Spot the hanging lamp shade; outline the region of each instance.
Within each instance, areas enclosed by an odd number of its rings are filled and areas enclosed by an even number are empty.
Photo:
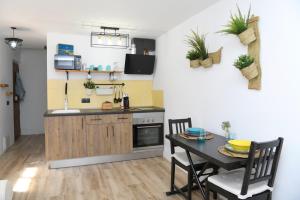
[[[7,38],[5,38],[5,43],[9,45],[10,48],[15,49],[16,49],[22,46],[22,44],[23,40],[15,37],[14,31],[17,29],[15,27],[11,27],[11,28],[13,32],[13,37]]]

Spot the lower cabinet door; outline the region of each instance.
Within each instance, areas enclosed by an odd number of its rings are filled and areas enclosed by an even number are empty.
[[[86,126],[87,140],[87,152],[88,156],[92,156],[105,155],[110,154],[110,143],[109,126],[105,125],[100,125],[94,124],[96,125],[88,125]]]
[[[61,116],[57,117],[49,117],[45,118],[45,122],[46,156],[47,160],[55,160],[75,158],[87,156],[86,149],[86,134],[85,136],[83,117],[79,116]]]
[[[124,154],[132,152],[133,148],[133,143],[132,128],[132,124],[130,123],[116,123],[111,126],[111,132],[109,133],[110,137],[111,150],[111,154]]]

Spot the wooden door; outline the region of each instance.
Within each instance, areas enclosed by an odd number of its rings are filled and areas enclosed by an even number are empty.
[[[14,134],[15,142],[21,135],[20,118],[20,105],[19,98],[16,94],[15,88],[17,73],[19,73],[19,67],[18,63],[14,62],[13,63],[13,107],[14,125]]]
[[[111,126],[111,130],[112,129],[110,140],[111,138],[111,154],[122,154],[131,153],[133,149],[133,145],[132,128],[132,124],[130,123],[116,123]]]
[[[86,147],[86,134],[84,130],[84,121],[82,116],[60,116],[58,117],[49,117],[45,118],[45,127],[46,149],[46,158],[49,160],[55,160],[75,158],[87,156]]]
[[[108,125],[106,124],[89,124],[86,126],[87,140],[87,152],[88,156],[108,155],[111,152],[110,147],[110,130]]]

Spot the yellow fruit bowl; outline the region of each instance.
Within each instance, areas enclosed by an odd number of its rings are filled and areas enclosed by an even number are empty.
[[[251,141],[249,140],[229,140],[228,142],[232,147],[234,150],[239,151],[249,151],[251,145]]]

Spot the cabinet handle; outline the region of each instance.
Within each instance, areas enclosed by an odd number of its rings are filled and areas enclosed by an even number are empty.
[[[84,119],[82,117],[82,128],[83,130]]]
[[[106,127],[107,129],[107,136],[108,138],[108,133],[109,129],[108,131],[108,126]]]
[[[124,117],[120,117],[116,119],[121,120],[122,120],[129,119]]]
[[[94,121],[99,121],[103,119],[99,118],[97,119],[90,119]]]
[[[113,138],[114,136],[114,126],[112,126],[113,134]]]

